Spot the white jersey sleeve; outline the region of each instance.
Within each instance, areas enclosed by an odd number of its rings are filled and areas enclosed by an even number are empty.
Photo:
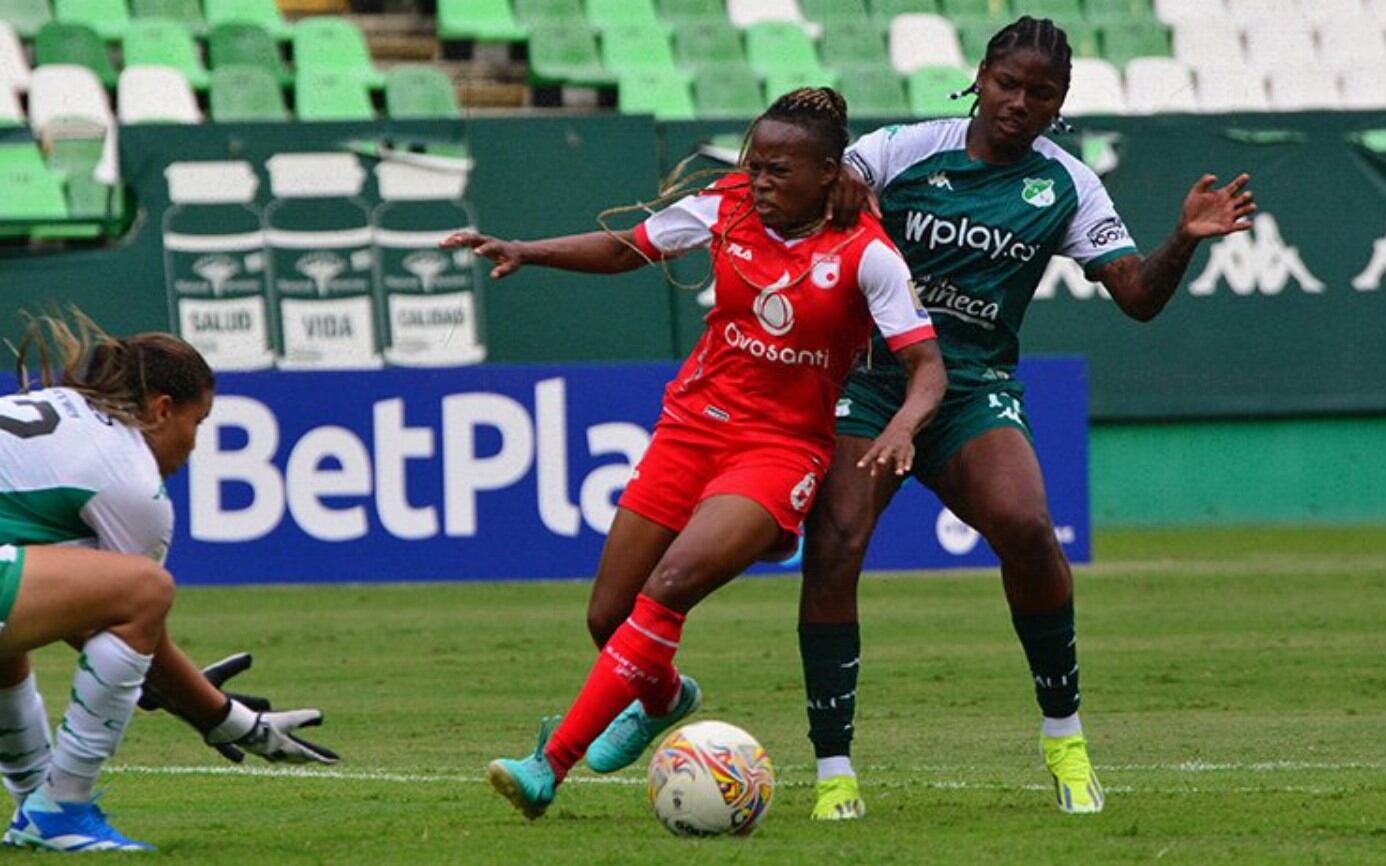
[[[130,481],[114,484],[98,492],[86,503],[81,512],[82,519],[95,531],[100,549],[147,556],[162,564],[165,560],[172,540],[173,510],[162,485],[152,490],[141,474],[137,473]]]
[[[694,194],[681,199],[643,221],[635,230],[636,242],[647,255],[658,258],[673,257],[710,244],[713,237],[712,229],[718,218],[722,196],[717,194]]]
[[[866,299],[872,317],[892,351],[936,336],[929,313],[919,302],[913,290],[909,269],[902,256],[892,247],[878,239],[872,241],[862,254],[858,269],[858,285]]]
[[[875,192],[881,193],[894,178],[909,167],[941,151],[962,148],[965,136],[966,119],[932,121],[906,125],[893,125],[880,128],[860,138],[849,147],[844,156],[845,163],[855,169]]]
[[[1074,185],[1078,202],[1077,209],[1068,226],[1064,239],[1057,252],[1078,262],[1090,273],[1095,267],[1125,255],[1136,254],[1137,249],[1131,236],[1100,179],[1089,167],[1046,139],[1039,139],[1035,145],[1041,152],[1059,161],[1068,172]]]

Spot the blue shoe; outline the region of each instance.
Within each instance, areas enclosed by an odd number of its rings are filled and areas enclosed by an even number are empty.
[[[109,851],[154,851],[153,846],[126,838],[108,823],[103,812],[94,802],[76,803],[53,801],[41,787],[29,795],[16,812],[13,821],[3,837],[3,843],[8,846],[70,852]]]
[[[488,765],[487,780],[491,787],[507,799],[530,820],[540,818],[552,802],[556,794],[557,780],[552,768],[544,755],[544,748],[558,720],[556,716],[542,718],[536,747],[533,755],[520,759],[496,759]]]
[[[695,679],[682,675],[680,697],[673,710],[665,716],[651,717],[646,714],[640,701],[633,701],[589,747],[586,757],[587,764],[594,772],[603,774],[618,771],[636,762],[651,743],[674,724],[698,709],[702,699],[701,690]]]

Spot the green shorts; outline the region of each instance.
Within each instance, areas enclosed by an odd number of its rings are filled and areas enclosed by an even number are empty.
[[[1007,380],[979,386],[949,387],[936,418],[915,438],[916,458],[912,475],[931,488],[946,464],[967,442],[992,429],[1002,427],[1017,428],[1032,442],[1031,432],[1023,407],[1024,385],[1017,381]],[[849,377],[836,408],[836,433],[840,436],[855,436],[873,439],[880,434],[903,402],[907,379],[901,370],[859,370]]]
[[[25,559],[25,548],[9,545],[0,545],[0,629],[8,622],[18,592]]]

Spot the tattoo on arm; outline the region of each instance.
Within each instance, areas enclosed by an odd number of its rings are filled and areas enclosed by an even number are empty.
[[[1105,265],[1099,273],[1099,278],[1123,311],[1128,315],[1140,321],[1149,321],[1159,314],[1175,293],[1188,267],[1198,242],[1175,233],[1151,255],[1143,258],[1138,255],[1123,256]]]

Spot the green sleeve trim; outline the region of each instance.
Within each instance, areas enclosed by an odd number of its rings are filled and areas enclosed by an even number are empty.
[[[1092,280],[1095,271],[1102,266],[1116,259],[1129,255],[1137,255],[1139,251],[1133,246],[1127,246],[1107,252],[1083,264],[1085,276]]]

